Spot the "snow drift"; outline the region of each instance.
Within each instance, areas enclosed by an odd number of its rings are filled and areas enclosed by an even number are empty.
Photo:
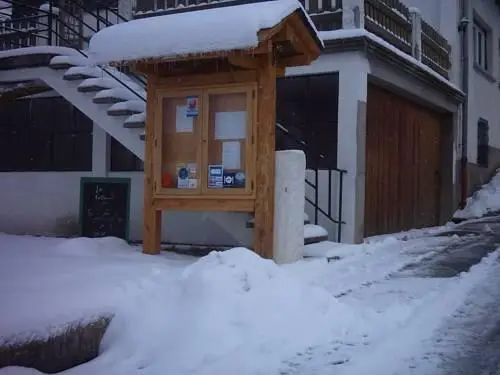
[[[463,219],[477,218],[481,217],[490,212],[496,211],[500,210],[500,168],[494,177],[471,197],[467,198],[466,207],[462,210],[457,210],[453,217]]]
[[[99,369],[106,369],[106,375],[122,375],[140,370],[143,375],[164,373],[181,374],[194,373],[198,374],[233,373],[243,374],[272,373],[281,366],[283,359],[302,351],[312,344],[343,336],[343,332],[360,321],[351,310],[340,303],[324,290],[309,285],[290,276],[273,262],[263,259],[245,248],[236,248],[222,253],[213,252],[185,269],[182,277],[171,283],[160,270],[144,289],[142,294],[122,307],[103,338],[101,354],[96,360],[72,370],[71,374],[104,373]]]

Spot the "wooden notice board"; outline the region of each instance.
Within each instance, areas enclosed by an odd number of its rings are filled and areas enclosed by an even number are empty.
[[[105,178],[85,177],[81,179],[80,188],[80,236],[94,238],[112,236],[128,240],[129,232],[130,190],[130,178]]]

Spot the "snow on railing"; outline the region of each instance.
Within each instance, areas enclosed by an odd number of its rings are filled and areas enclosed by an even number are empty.
[[[241,4],[255,2],[248,0],[137,0],[136,9],[136,14],[152,13],[185,8],[192,8],[223,3],[230,3]],[[342,8],[342,0],[299,0],[307,11],[312,14],[316,13],[327,12]]]
[[[451,64],[450,60],[451,48],[446,39],[435,29],[422,19],[418,9],[414,8],[409,8],[398,0],[364,0],[365,27],[369,31],[383,38],[401,50],[413,56],[443,76],[448,77]]]

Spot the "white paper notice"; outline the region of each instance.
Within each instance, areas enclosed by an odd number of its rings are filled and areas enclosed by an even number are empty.
[[[192,133],[193,131],[193,124],[194,118],[192,117],[188,117],[186,114],[187,107],[185,106],[177,106],[176,109],[176,132],[179,133]]]
[[[234,169],[241,169],[240,162],[240,157],[241,153],[240,148],[240,141],[233,141],[231,142],[222,142],[222,163],[224,168],[229,170]]]
[[[215,140],[227,140],[246,139],[246,129],[247,111],[235,111],[231,112],[215,112]]]

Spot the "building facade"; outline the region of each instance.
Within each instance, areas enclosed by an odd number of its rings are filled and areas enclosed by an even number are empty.
[[[327,229],[331,240],[358,242],[367,236],[439,224],[449,220],[459,201],[459,171],[463,93],[460,88],[459,7],[454,22],[445,21],[450,14],[432,8],[437,2],[406,4],[392,0],[307,0],[303,2],[326,45],[324,54],[311,65],[287,70],[286,76],[278,80],[277,115],[277,149],[299,148],[305,151],[308,163],[306,186],[306,213],[310,221]],[[21,47],[54,44],[84,49],[90,35],[98,29],[130,19],[221,6],[231,6],[230,2],[211,2],[207,4],[192,0],[95,2],[91,6],[67,0],[48,7],[37,3],[27,9],[42,9],[41,17],[55,22],[45,9],[57,9],[57,30],[44,38],[32,35],[27,39],[14,32],[24,26],[13,17],[1,30],[0,77],[4,92],[1,107],[1,143],[0,184],[1,192],[0,231],[13,233],[73,235],[78,233],[78,215],[79,179],[84,176],[130,177],[132,182],[131,215],[131,240],[141,240],[143,174],[141,156],[140,121],[131,126],[132,118],[137,120],[143,111],[135,109],[114,118],[111,125],[101,104],[95,108],[68,83],[60,84],[49,67],[38,67],[30,85],[19,83],[35,70],[20,70],[23,53],[12,52]],[[217,245],[251,245],[250,217],[246,214],[198,213],[177,212],[166,214],[162,236],[166,242]],[[111,72],[122,80],[128,80],[144,93],[145,86],[125,72]],[[494,155],[490,126],[488,151]],[[473,117],[472,104],[468,102],[468,119]],[[469,127],[469,140],[479,135]],[[30,87],[36,87],[44,93],[32,93]],[[490,115],[485,112],[482,118],[489,121]],[[470,146],[470,158],[477,157]],[[14,7],[13,14],[23,14]]]

